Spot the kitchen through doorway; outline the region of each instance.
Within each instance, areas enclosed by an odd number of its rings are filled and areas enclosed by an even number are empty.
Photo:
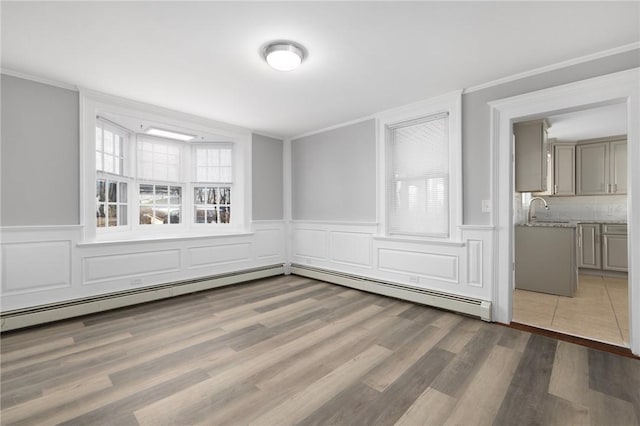
[[[549,114],[514,123],[514,167],[513,221],[514,227],[514,261],[513,322],[624,347],[629,347],[629,308],[627,200],[627,105],[623,102]]]

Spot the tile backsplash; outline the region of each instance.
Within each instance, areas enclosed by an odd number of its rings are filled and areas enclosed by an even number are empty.
[[[586,196],[564,197],[544,197],[549,206],[549,211],[545,210],[541,202],[534,202],[535,215],[538,219],[553,220],[627,220],[627,195],[607,195],[605,196]],[[523,212],[526,217],[527,211],[527,206],[523,206]]]

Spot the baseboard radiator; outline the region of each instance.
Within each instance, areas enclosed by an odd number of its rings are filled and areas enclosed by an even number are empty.
[[[443,292],[428,290],[365,277],[296,264],[291,264],[291,273],[306,277],[346,286],[360,290],[374,293],[418,303],[465,314],[477,317],[485,321],[491,321],[491,302],[482,300],[448,294]]]
[[[102,295],[4,312],[0,314],[0,331],[7,331],[60,320],[128,306],[172,297],[233,284],[284,274],[284,264],[278,264],[258,268],[211,276],[199,279],[169,283]]]

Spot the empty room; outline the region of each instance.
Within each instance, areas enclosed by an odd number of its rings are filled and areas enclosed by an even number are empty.
[[[640,1],[442,1],[290,1],[1,1],[0,6],[0,248],[0,425],[19,425],[640,425]]]

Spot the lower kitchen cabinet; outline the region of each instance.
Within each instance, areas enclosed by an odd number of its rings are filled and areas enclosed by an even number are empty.
[[[601,269],[601,261],[600,224],[578,224],[578,268]]]
[[[606,270],[626,272],[628,271],[628,258],[627,235],[615,234],[609,234],[605,233],[603,236],[603,244],[602,257],[603,269]]]
[[[578,267],[585,269],[597,269],[622,272],[628,272],[627,226],[623,224],[582,223],[578,225]]]

